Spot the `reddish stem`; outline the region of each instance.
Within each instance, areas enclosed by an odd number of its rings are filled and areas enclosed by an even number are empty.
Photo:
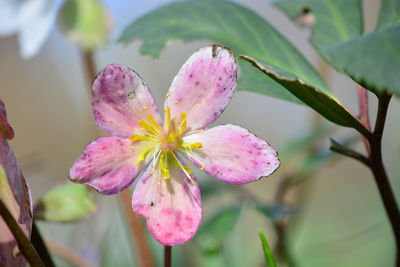
[[[362,123],[367,130],[371,131],[370,121],[369,118],[368,97],[368,91],[363,87],[359,85],[357,87],[358,91],[359,107],[359,113],[360,111],[359,118],[360,122]],[[369,154],[371,153],[371,149],[370,144],[367,138],[363,136],[363,141],[365,146],[368,153]]]
[[[171,267],[171,253],[172,247],[170,246],[164,246],[164,267]]]
[[[141,263],[140,267],[141,266],[146,267],[154,267],[155,265],[151,251],[149,248],[149,244],[148,239],[146,235],[146,229],[141,221],[139,216],[133,213],[131,203],[131,190],[127,189],[120,193],[120,197],[122,206],[125,214],[128,218],[131,231],[133,238],[135,241],[135,245],[138,252]]]

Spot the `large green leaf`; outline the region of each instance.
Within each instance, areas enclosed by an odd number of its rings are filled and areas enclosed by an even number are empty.
[[[275,5],[290,17],[294,19],[302,13],[306,8],[310,10],[315,18],[313,25],[312,23],[313,34],[311,38],[311,42],[315,48],[319,51],[322,56],[332,63],[332,62],[325,50],[329,47],[341,43],[355,37],[360,36],[363,32],[363,26],[361,4],[361,0],[279,0]]]
[[[226,1],[205,0],[201,1],[192,1],[176,2],[159,8],[133,22],[124,31],[119,40],[124,43],[129,43],[139,39],[143,40],[141,52],[152,56],[158,57],[166,42],[172,39],[179,39],[185,42],[196,40],[209,40],[229,47],[237,54],[245,54],[287,70],[293,73],[322,90],[327,91],[327,86],[318,74],[297,49],[263,19],[251,10],[234,3]],[[249,90],[291,101],[296,99],[291,96],[278,84],[261,73],[257,69],[249,67],[246,63],[240,63],[242,70],[239,79],[239,89]]]
[[[93,195],[88,190],[86,186],[72,183],[67,183],[67,184],[59,186],[46,193],[44,197],[39,200],[34,209],[34,219],[56,222],[72,222],[80,220],[91,214],[97,209],[93,199]]]
[[[237,87],[238,90],[248,91],[256,93],[262,94],[292,102],[301,104],[305,104],[301,100],[296,97],[283,87],[259,70],[254,68],[249,62],[239,59],[238,63],[239,63],[240,70]]]
[[[397,24],[400,24],[400,1],[398,0],[383,0],[382,2],[381,0],[381,5],[378,23],[377,28],[380,29]]]
[[[346,73],[355,80],[366,88],[378,94],[386,90],[400,96],[400,81],[399,77],[400,63],[400,24],[393,26],[384,28],[351,40],[342,44],[333,47],[328,50],[329,55],[334,58],[338,70]]]
[[[306,7],[310,8],[315,18],[315,22],[312,26],[313,32],[311,42],[324,58],[334,67],[339,71],[347,74],[357,82],[369,90],[377,94],[387,90],[400,96],[400,89],[398,77],[398,71],[400,64],[400,48],[398,44],[400,43],[399,29],[397,26],[400,22],[400,2],[397,0],[386,0],[382,2],[378,24],[378,30],[363,36],[361,0],[280,0],[276,5],[289,16],[294,18]]]
[[[293,74],[266,63],[260,62],[248,56],[241,56],[241,58],[250,62],[274,80],[282,85],[305,103],[327,119],[339,125],[355,128],[361,133],[367,136],[371,133],[347,110],[333,94],[323,91],[318,88],[311,85]]]

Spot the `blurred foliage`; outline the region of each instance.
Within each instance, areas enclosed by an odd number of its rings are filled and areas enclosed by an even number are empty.
[[[223,247],[223,242],[229,235],[237,223],[239,219],[241,212],[242,208],[239,206],[234,206],[221,210],[213,216],[207,220],[203,221],[196,235],[196,239],[203,254],[207,255],[218,254],[222,253]]]
[[[108,33],[109,35],[111,21],[107,11],[100,1],[96,0],[67,0],[61,8],[58,19],[58,26],[61,32],[73,43],[85,50],[91,50],[103,46],[108,40]]]
[[[34,218],[38,220],[42,220],[56,222],[74,222],[84,218],[96,211],[96,206],[94,202],[94,196],[85,185],[75,184],[70,182],[63,185],[61,185],[47,192],[36,204],[34,208]]]

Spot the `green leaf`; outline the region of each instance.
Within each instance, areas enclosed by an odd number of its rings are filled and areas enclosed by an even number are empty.
[[[348,74],[353,79],[369,90],[379,95],[386,90],[400,96],[400,82],[399,78],[400,60],[400,25],[397,25],[381,29],[359,37],[329,49],[328,52],[335,60],[335,64],[337,69]]]
[[[70,41],[86,50],[89,50],[97,48],[101,46],[107,42],[110,29],[110,19],[105,9],[99,0],[86,0],[82,1],[78,0],[67,0],[60,11],[58,19],[58,25],[61,32],[65,34]]]
[[[382,2],[378,24],[378,30],[369,34],[363,35],[362,9],[360,0],[281,0],[275,4],[285,13],[294,19],[301,11],[306,6],[310,8],[315,18],[315,22],[312,26],[313,34],[311,38],[311,43],[319,52],[335,69],[348,75],[358,83],[378,95],[387,90],[400,97],[400,88],[398,78],[398,71],[400,64],[400,49],[399,45],[400,39],[399,27],[400,19],[400,2],[397,0],[386,0]]]
[[[250,62],[266,74],[279,83],[313,109],[332,122],[342,126],[355,128],[361,133],[367,136],[370,135],[369,131],[346,109],[334,95],[328,92],[320,90],[320,89],[309,84],[293,74],[266,63],[261,63],[251,57],[245,56],[240,56],[241,58]]]
[[[381,6],[380,11],[377,28],[380,29],[391,26],[396,24],[400,24],[400,1],[396,0],[384,0],[382,1],[381,2]]]
[[[312,13],[315,17],[315,21],[312,25],[313,34],[310,41],[323,57],[332,63],[330,58],[326,51],[327,48],[341,43],[355,37],[360,36],[363,32],[363,22],[361,4],[361,0],[280,0],[274,4],[290,17],[294,19],[306,8],[311,10]]]
[[[282,86],[277,83],[261,71],[253,67],[249,62],[239,59],[238,62],[240,71],[238,79],[237,90],[248,91],[252,92],[266,95],[280,99],[300,104],[305,104]]]
[[[275,267],[277,266],[271,250],[267,240],[263,232],[259,231],[259,236],[262,244],[263,250],[265,257],[267,263],[269,267]]]
[[[196,236],[196,238],[198,241],[202,252],[207,255],[211,255],[215,254],[220,253],[223,247],[223,242],[226,237],[230,234],[237,223],[239,219],[241,211],[241,207],[235,206],[223,210],[219,212],[215,215],[203,223],[200,228]]]
[[[176,2],[159,8],[136,20],[126,28],[120,38],[122,43],[129,43],[139,39],[143,40],[140,52],[154,57],[158,57],[166,42],[172,39],[179,39],[185,42],[197,40],[209,40],[229,47],[237,54],[245,54],[270,63],[294,73],[311,84],[315,85],[323,90],[327,90],[326,84],[305,58],[300,54],[298,50],[262,18],[251,10],[234,3],[226,1],[204,0],[202,1],[192,1]],[[239,88],[243,90],[249,90],[291,101],[296,101],[278,84],[261,73],[256,69],[248,66],[240,62],[241,72],[239,79]]]
[[[68,183],[52,189],[48,192],[39,200],[34,209],[34,219],[56,222],[74,222],[82,219],[95,212],[96,206],[94,202],[92,193],[88,191],[87,187],[83,185],[71,183]]]

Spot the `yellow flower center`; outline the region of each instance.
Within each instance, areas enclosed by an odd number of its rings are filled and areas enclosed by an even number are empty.
[[[153,157],[153,171],[161,171],[161,175],[165,180],[170,178],[171,163],[181,169],[188,177],[192,181],[189,175],[193,172],[187,166],[183,166],[179,160],[176,152],[179,151],[183,153],[190,152],[194,149],[202,148],[202,143],[197,143],[189,144],[184,142],[183,137],[188,131],[186,120],[187,116],[186,113],[181,113],[181,116],[177,119],[171,119],[170,109],[167,107],[165,110],[165,121],[163,126],[159,123],[155,121],[151,115],[148,116],[146,121],[139,121],[139,126],[141,126],[144,134],[134,135],[130,136],[130,140],[135,142],[137,141],[141,142],[135,147],[139,147],[140,151],[135,164],[137,165],[144,161],[148,158]]]

